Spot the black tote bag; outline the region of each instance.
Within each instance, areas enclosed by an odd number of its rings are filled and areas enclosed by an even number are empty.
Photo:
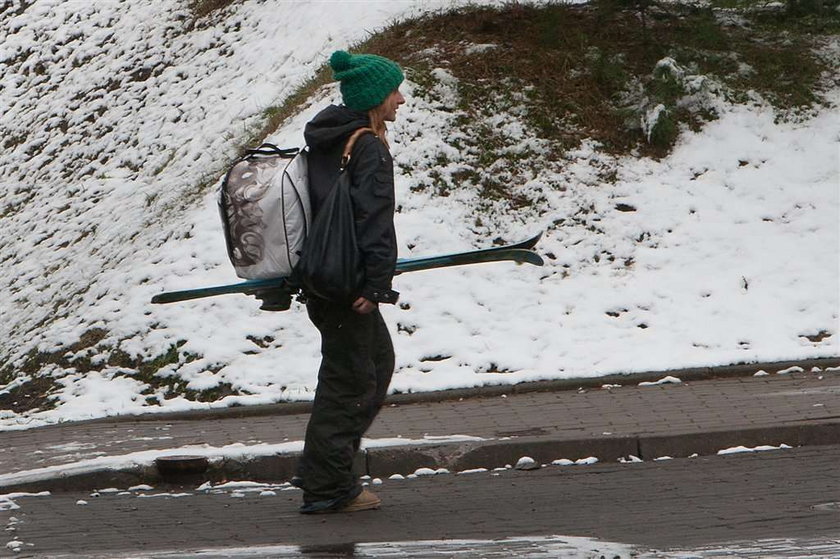
[[[352,304],[364,283],[365,274],[361,255],[357,245],[353,204],[350,193],[351,181],[348,166],[353,145],[360,135],[373,130],[365,128],[355,131],[348,141],[343,153],[341,170],[335,184],[319,210],[304,244],[302,254],[295,268],[295,276],[305,294],[337,303]]]

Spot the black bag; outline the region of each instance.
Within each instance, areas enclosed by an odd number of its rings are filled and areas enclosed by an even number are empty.
[[[348,140],[343,153],[340,171],[337,180],[314,220],[303,247],[303,252],[295,268],[295,278],[306,295],[343,304],[352,304],[357,297],[365,279],[364,269],[356,238],[354,210],[350,192],[351,180],[348,168],[353,146],[358,137],[367,132],[374,133],[370,128],[361,128],[353,133]]]

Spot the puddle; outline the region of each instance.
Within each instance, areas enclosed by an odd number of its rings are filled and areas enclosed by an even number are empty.
[[[774,559],[800,559],[822,557],[840,557],[840,534],[837,539],[818,539],[784,538],[760,540],[752,542],[738,542],[664,551],[650,550],[635,546],[586,538],[558,536],[510,538],[495,540],[437,540],[304,546],[286,545],[181,550],[177,551],[144,551],[141,556],[145,558],[168,559],[195,557],[208,559],[249,557],[286,559],[312,557],[323,559],[356,558],[457,558],[508,559],[512,557],[542,559],[713,559],[727,557],[742,557]],[[125,559],[138,557],[136,552],[114,552],[101,555],[89,555],[90,559]],[[54,556],[56,558],[72,557],[69,555]]]

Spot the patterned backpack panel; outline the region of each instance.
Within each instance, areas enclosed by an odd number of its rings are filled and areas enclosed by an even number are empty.
[[[259,148],[250,150],[230,168],[220,188],[218,201],[227,244],[228,254],[238,276],[245,279],[261,279],[282,277],[290,275],[300,255],[311,222],[306,151],[295,148],[281,149],[271,144],[263,144]]]

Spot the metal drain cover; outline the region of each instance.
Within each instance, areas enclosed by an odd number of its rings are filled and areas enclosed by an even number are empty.
[[[168,456],[162,456],[155,459],[155,463],[161,475],[194,474],[200,474],[206,471],[208,464],[208,460],[206,456],[183,455],[172,455]]]

